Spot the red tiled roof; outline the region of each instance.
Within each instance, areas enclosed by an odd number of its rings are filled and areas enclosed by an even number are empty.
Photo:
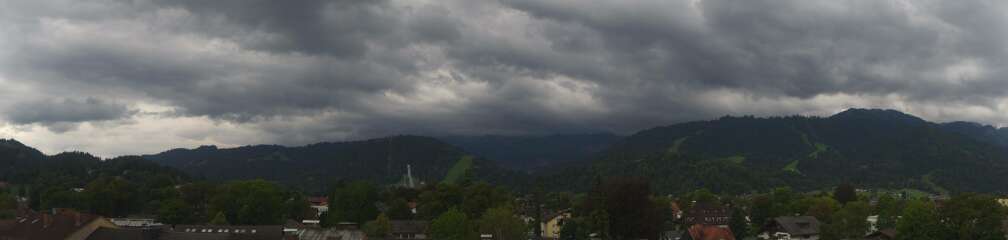
[[[730,229],[711,225],[701,225],[697,224],[690,227],[687,231],[691,238],[695,240],[735,240],[734,235]]]
[[[308,197],[308,202],[313,205],[327,205],[328,203],[328,197]]]

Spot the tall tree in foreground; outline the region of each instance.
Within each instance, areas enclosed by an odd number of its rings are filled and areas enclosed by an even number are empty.
[[[531,196],[530,202],[528,207],[531,212],[533,223],[532,225],[533,233],[532,240],[541,240],[544,231],[541,224],[544,220],[543,213],[544,202],[545,196],[545,191],[543,185],[543,179],[536,179],[536,185]]]
[[[479,216],[491,208],[509,203],[513,198],[502,189],[492,186],[484,182],[477,182],[463,187],[463,199],[462,204],[458,207],[469,216]]]
[[[274,183],[261,180],[254,180],[250,181],[241,181],[230,183],[221,187],[220,191],[213,197],[211,208],[212,212],[222,212],[230,223],[244,225],[269,225],[282,223],[282,217],[285,211],[283,197],[283,193],[280,187]]]
[[[876,211],[875,211],[878,215],[878,220],[877,225],[878,229],[885,229],[896,228],[897,221],[903,210],[903,207],[901,202],[897,200],[889,194],[884,194],[878,199],[878,203],[876,206]]]
[[[286,219],[291,219],[295,220],[299,222],[305,218],[305,214],[310,211],[311,208],[305,196],[299,192],[290,191],[288,194],[284,204],[286,209],[285,216]]]
[[[942,229],[939,216],[933,204],[920,200],[915,200],[908,203],[902,214],[902,217],[897,224],[897,231],[900,233],[896,236],[898,240],[934,240],[945,239]]]
[[[188,223],[193,220],[193,210],[191,206],[186,204],[183,200],[176,198],[172,199],[163,200],[158,211],[158,220],[166,224],[179,224]]]
[[[102,177],[91,182],[86,186],[83,195],[85,200],[90,207],[91,211],[97,214],[105,216],[125,216],[135,210],[139,210],[136,186],[121,178],[115,177]]]
[[[188,184],[182,185],[178,190],[182,199],[192,210],[193,219],[197,219],[200,221],[205,221],[213,217],[216,212],[210,212],[209,209],[213,196],[216,194],[218,186],[207,182],[194,182]]]
[[[868,225],[866,219],[869,215],[871,210],[867,203],[861,201],[849,202],[849,203],[835,213],[824,227],[823,232],[824,238],[829,239],[854,239],[862,237],[868,229]]]
[[[12,219],[16,216],[15,212],[18,205],[14,196],[6,192],[0,192],[0,219]]]
[[[588,214],[587,219],[592,228],[592,232],[598,233],[604,237],[616,239],[656,239],[663,221],[663,216],[652,195],[651,187],[648,181],[637,178],[614,178],[598,186],[590,192],[584,208]]]
[[[389,218],[384,214],[380,214],[375,220],[367,222],[364,226],[365,233],[369,236],[376,237],[384,237],[390,233],[391,229],[391,224]]]
[[[507,206],[502,206],[493,208],[487,210],[479,220],[480,228],[480,233],[493,234],[494,239],[504,240],[515,239],[522,239],[526,237],[527,227],[522,219],[518,218],[512,209]]]
[[[336,212],[328,215],[332,223],[347,221],[362,224],[377,217],[379,212],[375,204],[379,199],[378,189],[372,183],[359,181],[343,185],[338,187],[330,194],[329,198],[331,202],[330,206],[330,210],[336,210]]]
[[[807,210],[806,215],[815,217],[821,221],[829,221],[832,217],[834,213],[840,209],[839,203],[833,199],[828,197],[817,197],[812,199],[812,203]]]
[[[587,229],[584,225],[580,219],[570,219],[564,223],[564,224],[561,228],[559,235],[559,240],[584,240],[588,238],[588,234]]]
[[[430,227],[430,231],[432,239],[445,240],[470,240],[478,237],[472,226],[468,217],[460,210],[453,208],[440,216],[433,220]]]
[[[418,217],[422,219],[433,219],[450,210],[452,207],[461,205],[464,198],[462,188],[452,184],[438,184],[427,188],[419,194]]]
[[[736,207],[732,207],[731,219],[729,225],[729,226],[733,233],[736,239],[742,239],[749,235],[750,229],[747,223],[745,218],[745,214],[742,209]]]
[[[851,184],[845,183],[836,187],[834,191],[833,196],[841,205],[845,205],[849,202],[857,200],[856,190]]]
[[[983,195],[967,193],[953,197],[941,208],[940,213],[942,221],[942,226],[947,227],[948,237],[955,239],[1004,239],[1003,224],[1005,215],[1005,211],[1002,206],[997,203],[994,197]]]

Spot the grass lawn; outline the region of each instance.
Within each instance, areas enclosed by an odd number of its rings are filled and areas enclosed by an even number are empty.
[[[795,160],[791,162],[784,167],[783,170],[792,172],[797,173],[801,173],[797,168],[800,161],[801,160]]]
[[[448,172],[442,183],[457,184],[464,176],[467,171],[472,167],[473,163],[473,156],[464,156],[458,161],[453,166]]]

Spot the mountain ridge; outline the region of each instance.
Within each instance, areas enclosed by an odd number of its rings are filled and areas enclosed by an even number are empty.
[[[231,180],[260,178],[303,187],[307,190],[318,191],[324,190],[324,186],[342,180],[367,180],[380,183],[393,183],[406,174],[407,166],[411,166],[415,177],[432,184],[441,181],[455,164],[472,155],[462,150],[432,137],[406,135],[394,136],[356,141],[336,142],[323,142],[293,147],[288,147],[277,145],[253,145],[230,148],[219,148],[206,146],[194,149],[174,149],[156,154],[146,155],[142,157],[164,165],[177,168],[196,176],[203,177],[212,180]],[[480,158],[474,158],[472,170],[480,179],[495,182],[507,182],[511,180],[504,177],[514,173],[501,169],[493,162]]]
[[[469,157],[472,162],[468,178],[521,188],[528,187],[534,178],[544,179],[549,187],[561,190],[581,190],[597,176],[642,176],[654,180],[657,191],[673,193],[704,187],[718,192],[735,192],[784,186],[805,190],[812,190],[845,182],[852,182],[868,187],[993,192],[1008,192],[1008,183],[998,177],[1008,173],[1008,129],[969,122],[934,123],[900,111],[879,109],[850,109],[830,116],[784,116],[778,117],[728,116],[717,119],[679,123],[645,129],[624,137],[608,134],[597,135],[601,141],[591,140],[592,134],[529,136],[470,136],[468,140],[477,139],[484,148],[497,146],[505,152],[534,145],[543,149],[559,146],[560,152],[588,150],[559,156],[581,156],[569,161],[551,161],[538,167],[534,177],[501,166],[515,159],[491,159],[478,149],[438,137],[402,135],[355,141],[314,143],[300,146],[254,145],[225,148],[209,145],[190,149],[180,148],[134,157],[183,171],[194,178],[220,181],[260,178],[317,190],[336,180],[366,180],[382,183],[396,183],[405,172],[406,165],[412,165],[416,177],[430,183],[440,182],[463,158]],[[79,151],[48,155],[12,139],[0,140],[0,165],[9,166],[0,172],[4,179],[24,178],[25,174],[36,176],[18,169],[34,169],[47,164],[66,164],[63,169],[76,172],[71,165],[94,169],[95,163],[107,161]],[[588,147],[581,146],[585,142],[595,145]]]
[[[581,167],[574,167],[553,176],[556,182],[575,183],[589,183],[594,176],[641,176],[651,179],[662,192],[682,192],[703,187],[719,192],[738,192],[784,186],[805,190],[814,190],[845,182],[853,182],[865,186],[889,188],[907,188],[956,189],[962,191],[1002,192],[1008,190],[999,176],[1008,173],[1008,152],[1004,146],[996,145],[975,136],[953,132],[941,124],[929,122],[914,116],[893,110],[869,109],[851,109],[828,117],[806,116],[771,117],[724,117],[714,120],[688,122],[651,128],[632,134]],[[558,184],[555,188],[585,189],[584,185]]]
[[[442,136],[437,138],[477,155],[488,158],[509,169],[532,172],[542,170],[546,170],[551,166],[563,163],[587,160],[623,137],[612,133],[600,132],[598,133],[573,134],[529,135],[510,136],[504,135],[452,136]]]

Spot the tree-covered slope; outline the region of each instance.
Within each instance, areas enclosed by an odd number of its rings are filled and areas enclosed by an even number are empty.
[[[12,139],[0,139],[0,167],[0,178],[10,181],[30,178],[29,174],[36,170],[42,164],[41,159],[44,158],[44,154],[37,150]]]
[[[1008,128],[1003,127],[1001,128],[970,122],[958,121],[940,124],[942,128],[948,131],[954,132],[980,141],[989,143],[1005,147],[1008,147]]]
[[[781,117],[765,118],[743,117],[725,117],[717,120],[692,122],[648,129],[629,136],[606,151],[589,165],[560,172],[554,178],[563,179],[552,182],[571,183],[586,183],[595,175],[632,175],[649,177],[661,191],[678,192],[704,187],[717,191],[742,192],[778,186],[789,186],[800,189],[816,189],[844,182],[853,182],[861,185],[898,188],[911,187],[934,190],[983,191],[987,192],[1008,190],[1008,181],[1001,178],[1008,170],[1008,158],[1003,147],[949,130],[939,124],[931,123],[910,115],[891,110],[852,109],[827,118],[815,117]],[[562,188],[569,184],[554,184]]]
[[[187,175],[177,170],[159,165],[136,156],[124,156],[103,160],[90,154],[82,152],[66,152],[53,155],[46,155],[35,149],[12,139],[0,139],[0,181],[5,181],[16,184],[65,185],[69,187],[79,187],[88,182],[100,177],[116,177],[139,182],[147,181],[154,177],[163,177],[172,180],[188,179]]]
[[[453,136],[439,137],[439,139],[475,154],[496,162],[500,165],[510,169],[532,171],[556,164],[575,161],[587,160],[606,149],[622,137],[607,133],[597,133],[595,134],[568,134],[537,136],[510,136],[494,135],[472,136]]]
[[[215,180],[254,179],[263,179],[276,181],[301,187],[307,190],[323,190],[326,185],[338,180],[347,179],[368,180],[381,183],[395,183],[401,180],[406,173],[408,165],[412,166],[412,174],[416,179],[429,183],[441,182],[455,164],[470,155],[458,148],[433,138],[414,136],[397,136],[360,141],[329,143],[320,143],[297,147],[287,147],[271,145],[248,146],[224,149],[208,146],[192,149],[177,149],[143,157],[163,164],[180,169],[194,176]],[[469,170],[472,177],[493,182],[508,182],[519,178],[486,160],[475,158]]]

